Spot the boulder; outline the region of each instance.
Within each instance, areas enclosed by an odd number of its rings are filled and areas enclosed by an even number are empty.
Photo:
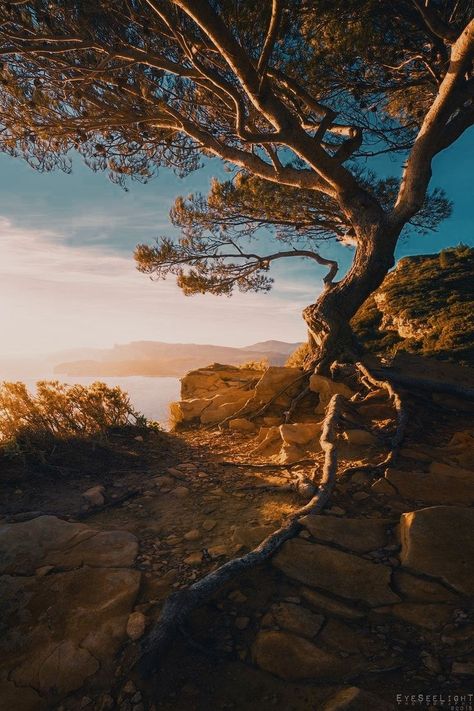
[[[170,403],[169,410],[170,408],[170,418],[174,424],[178,424],[182,422],[191,422],[199,419],[203,411],[210,403],[210,398],[194,398],[196,399],[184,400]]]
[[[284,443],[280,450],[278,458],[278,463],[283,464],[292,464],[299,461],[305,457],[305,451],[296,445],[292,445]]]
[[[395,589],[405,598],[412,602],[427,603],[451,603],[456,604],[459,600],[458,596],[436,581],[428,580],[411,574],[405,570],[401,569],[396,569],[393,574],[393,580]]]
[[[280,425],[279,431],[282,439],[285,444],[294,445],[307,445],[310,443],[318,445],[320,434],[321,436],[322,423],[318,422],[303,422],[305,423],[284,424]]]
[[[0,680],[0,699],[1,707],[7,711],[41,711],[46,708],[46,700],[42,698],[36,691],[28,687],[18,687],[13,682],[6,680]]]
[[[453,621],[454,607],[440,604],[402,602],[388,607],[381,607],[377,609],[378,613],[388,614],[392,615],[405,622],[432,631],[442,628],[447,624]]]
[[[401,516],[400,527],[401,542],[402,546],[400,559],[403,566],[417,572],[440,579],[456,590],[467,595],[474,595],[474,568],[472,564],[474,557],[474,508],[442,506],[435,506],[405,513]]]
[[[237,418],[229,421],[229,429],[245,433],[250,433],[255,431],[256,427],[254,423],[247,419],[243,418]]]
[[[350,661],[330,653],[320,648],[308,640],[287,632],[277,631],[260,631],[252,647],[252,654],[254,662],[261,668],[285,680],[309,679],[316,681],[344,680],[353,676],[361,670],[363,665],[362,660],[352,659]]]
[[[435,467],[431,466],[431,472],[420,472],[404,471],[388,468],[385,475],[388,482],[394,486],[402,497],[415,500],[421,500],[430,504],[459,504],[474,503],[474,472],[450,467],[446,464],[436,463]]]
[[[257,384],[254,391],[256,403],[266,404],[270,399],[274,397],[282,390],[286,388],[285,392],[278,396],[274,402],[277,405],[285,405],[289,403],[294,392],[294,387],[302,379],[302,371],[297,368],[271,366],[265,372]]]
[[[346,518],[340,519],[330,516],[308,515],[299,520],[316,539],[329,543],[333,543],[358,553],[365,553],[383,547],[388,542],[388,535],[386,531],[391,522],[380,519],[356,519]]]
[[[370,657],[376,654],[387,653],[385,641],[373,632],[363,626],[352,626],[341,620],[330,618],[327,622],[319,636],[318,642],[328,648],[347,655],[354,655]]]
[[[213,394],[224,389],[228,389],[244,387],[253,381],[258,380],[261,376],[261,372],[250,368],[243,368],[215,363],[213,365],[188,372],[181,380],[181,396],[183,400],[198,398],[208,398]]]
[[[474,430],[464,430],[455,433],[446,447],[442,450],[444,457],[464,468],[473,469],[474,467],[473,457],[474,445]]]
[[[5,525],[0,528],[0,573],[9,573],[19,575],[34,575],[36,570],[44,566],[51,566],[62,570],[78,568],[83,565],[94,567],[128,567],[132,565],[138,551],[138,541],[134,535],[126,531],[97,531],[83,524],[64,521],[53,516],[41,516],[26,522]]]
[[[103,667],[109,667],[125,636],[126,623],[138,593],[142,573],[131,568],[138,548],[137,538],[126,531],[98,532],[82,524],[65,522],[52,516],[42,516],[26,522],[2,526],[0,532],[0,592],[6,623],[0,643],[0,678],[6,676],[19,687],[31,688],[43,694],[65,694],[80,688],[86,679]],[[36,705],[34,696],[19,691],[19,699],[26,698],[15,708],[41,708],[41,702]]]
[[[203,410],[200,416],[200,422],[203,424],[210,424],[220,422],[233,414],[238,412],[250,397],[250,394],[246,391],[235,390],[220,394],[211,399],[208,406]]]
[[[349,387],[342,383],[335,381],[331,378],[318,374],[314,374],[310,377],[309,386],[310,390],[319,394],[319,403],[316,411],[319,413],[324,414],[327,405],[334,394],[341,394],[350,399],[354,394]]]
[[[10,620],[10,626],[3,638],[0,646],[5,650],[3,667],[9,674],[12,681],[20,686],[29,686],[43,693],[58,691],[61,695],[80,688],[86,679],[111,661],[124,639],[127,620],[137,595],[140,581],[140,572],[130,569],[84,567],[80,569],[39,578],[23,577],[14,579],[17,584],[12,585],[6,575],[0,578],[3,603],[9,605],[14,612]]]
[[[432,461],[429,467],[430,472],[435,475],[441,475],[449,477],[462,478],[474,478],[474,471],[471,469],[466,469],[459,466],[455,465],[448,464],[444,462]]]
[[[272,606],[270,610],[262,620],[262,626],[267,627],[277,626],[295,634],[311,639],[317,635],[323,625],[324,617],[309,610],[301,605],[288,602],[281,602]]]
[[[323,589],[342,597],[362,601],[371,606],[376,606],[398,602],[400,598],[390,589],[391,569],[384,565],[378,564],[345,552],[298,538],[287,541],[273,559],[273,565],[290,577],[306,585]]]
[[[250,454],[257,455],[257,454],[268,455],[275,454],[280,450],[282,442],[278,426],[273,426],[271,427],[262,427],[256,439],[256,446],[251,450]]]

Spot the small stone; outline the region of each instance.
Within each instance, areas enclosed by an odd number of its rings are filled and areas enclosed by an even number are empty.
[[[128,680],[124,686],[122,691],[126,694],[131,694],[135,693],[136,689],[136,687],[133,681],[132,680]]]
[[[185,558],[183,562],[188,565],[193,566],[197,566],[201,564],[202,563],[203,555],[201,551],[193,553],[192,554]]]
[[[86,696],[85,696],[81,698],[80,707],[82,709],[87,707],[88,706],[92,703],[92,699],[90,697]]]
[[[235,603],[240,604],[246,602],[248,598],[239,590],[235,590],[228,594],[228,599]]]
[[[214,529],[217,524],[217,521],[210,519],[205,519],[202,524],[202,528],[207,531],[210,531]]]
[[[131,613],[128,619],[127,623],[126,630],[128,637],[134,641],[138,640],[143,636],[145,629],[146,619],[142,612],[134,611],[136,612]]]
[[[188,541],[196,541],[200,539],[201,538],[201,534],[199,530],[197,529],[193,529],[184,534],[184,539]]]
[[[237,617],[235,620],[235,627],[240,630],[244,630],[248,627],[250,620],[248,617],[243,616],[241,617]]]
[[[263,626],[277,626],[295,634],[310,639],[314,638],[320,630],[324,622],[324,617],[309,610],[303,606],[292,603],[282,602],[272,606],[271,610],[265,615],[261,622]]]
[[[46,565],[40,567],[35,570],[35,575],[38,577],[43,577],[47,575],[50,571],[54,570],[54,566],[50,565]]]
[[[207,548],[208,552],[212,559],[214,559],[222,557],[227,555],[227,547],[224,545],[217,545]]]
[[[453,662],[452,667],[452,673],[457,675],[468,676],[474,676],[474,662],[473,660],[465,662]]]
[[[86,490],[82,495],[91,506],[101,506],[105,503],[105,499],[103,494],[105,487],[101,485],[97,485]]]
[[[178,498],[183,498],[187,497],[190,493],[190,491],[187,487],[181,486],[177,487],[171,491],[171,494],[177,497]]]

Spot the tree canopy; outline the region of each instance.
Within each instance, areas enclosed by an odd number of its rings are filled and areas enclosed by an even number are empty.
[[[0,109],[0,148],[29,161],[38,170],[69,169],[69,151],[75,147],[93,170],[106,170],[114,182],[147,181],[163,165],[184,175],[197,168],[205,157],[218,156],[236,172],[233,180],[214,185],[209,196],[177,201],[172,217],[184,230],[179,244],[166,239],[151,249],[141,245],[136,252],[140,268],[160,276],[175,272],[186,293],[205,290],[228,294],[231,287],[267,289],[269,263],[286,252],[309,251],[301,243],[293,250],[294,235],[308,242],[314,259],[326,261],[314,249],[314,242],[330,236],[352,241],[357,248],[353,266],[345,278],[334,285],[335,265],[329,263],[325,308],[339,300],[338,310],[346,319],[378,284],[392,264],[395,243],[407,223],[429,229],[450,211],[447,201],[439,192],[427,198],[433,158],[452,143],[474,122],[474,25],[471,0],[304,0],[256,2],[247,0],[13,0],[0,6]],[[269,256],[235,246],[235,229],[251,230],[269,221],[277,227],[276,237],[292,246]],[[405,166],[401,180],[379,180],[359,162],[385,152],[404,154]],[[305,316],[313,331],[328,320],[319,307]],[[232,247],[230,273],[222,256]]]

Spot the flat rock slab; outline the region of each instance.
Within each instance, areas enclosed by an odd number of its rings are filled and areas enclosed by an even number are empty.
[[[384,608],[379,608],[377,612],[393,615],[399,619],[419,627],[433,631],[441,628],[448,624],[453,622],[454,607],[447,605],[439,604],[403,602],[392,606]]]
[[[473,565],[474,555],[474,508],[442,506],[437,506],[406,513],[401,516],[400,530],[402,547],[400,560],[403,566],[424,574],[442,579],[446,583],[463,594],[474,595],[474,569]]]
[[[87,678],[104,668],[109,668],[116,653],[124,640],[127,621],[135,603],[142,573],[129,567],[134,561],[137,544],[135,537],[127,532],[97,532],[81,524],[70,523],[49,516],[22,523],[5,526],[0,529],[0,560],[3,573],[0,577],[0,598],[4,623],[0,643],[0,705],[11,696],[13,683],[19,689],[18,705],[5,707],[28,711],[54,707],[63,695],[80,688]]]
[[[420,500],[430,504],[459,504],[474,503],[474,473],[464,469],[458,469],[444,465],[439,468],[429,472],[416,472],[387,469],[386,478],[397,490],[402,497],[415,500]]]
[[[0,574],[33,575],[38,568],[49,566],[63,570],[76,568],[85,565],[93,567],[129,567],[133,562],[138,551],[138,541],[134,535],[126,531],[97,531],[83,524],[64,521],[53,516],[42,516],[26,522],[7,525],[0,527]]]
[[[262,625],[265,627],[277,626],[293,633],[312,640],[319,632],[324,622],[324,616],[320,614],[315,613],[301,605],[287,602],[282,602],[274,605],[262,620]]]
[[[286,542],[273,559],[273,565],[290,577],[306,585],[323,589],[342,597],[365,602],[371,606],[385,605],[399,602],[399,597],[390,589],[391,568],[336,549],[298,539],[293,539]]]
[[[360,553],[365,553],[382,547],[388,543],[387,527],[394,522],[377,519],[356,519],[346,518],[340,519],[329,516],[308,515],[299,520],[316,539],[330,543],[334,543],[350,550]]]
[[[310,679],[315,680],[342,680],[353,677],[362,670],[364,660],[342,658],[319,647],[308,640],[290,633],[281,631],[261,631],[257,636],[252,649],[253,660],[261,668],[285,680]]]

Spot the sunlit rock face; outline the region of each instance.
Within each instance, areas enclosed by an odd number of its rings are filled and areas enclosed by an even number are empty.
[[[264,370],[235,367],[215,364],[209,367],[190,372],[182,380],[181,394],[183,400],[170,404],[171,418],[176,427],[195,425],[217,425],[254,437],[255,444],[252,454],[274,457],[281,463],[290,463],[303,458],[309,453],[320,451],[319,440],[321,433],[322,419],[318,399],[327,402],[340,385],[346,394],[352,394],[348,388],[336,382],[332,388],[325,381],[333,382],[323,377],[318,391],[315,385],[311,403],[302,413],[298,412],[298,422],[285,423],[285,412],[290,408],[293,398],[300,392],[302,385],[302,371],[298,368],[270,366]]]

